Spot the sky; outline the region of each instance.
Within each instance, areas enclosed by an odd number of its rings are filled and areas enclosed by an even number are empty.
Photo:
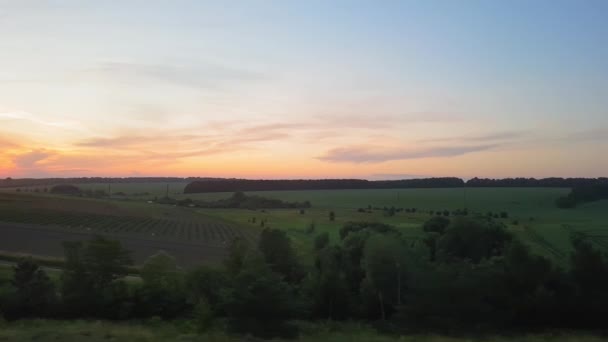
[[[183,176],[262,178],[345,178],[390,179],[449,176],[464,177],[596,177],[608,175],[608,1],[571,0],[505,1],[371,1],[16,1],[0,0],[0,177]]]

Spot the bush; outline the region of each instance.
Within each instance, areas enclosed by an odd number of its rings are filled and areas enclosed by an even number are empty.
[[[211,328],[214,318],[214,314],[212,309],[207,300],[203,297],[200,297],[194,309],[194,315],[198,332],[202,333],[207,331]]]
[[[52,194],[73,195],[80,195],[81,193],[81,189],[73,185],[69,185],[65,184],[67,185],[57,185],[52,187],[50,191]]]
[[[431,232],[435,232],[440,234],[444,234],[443,233],[450,223],[450,221],[447,217],[436,216],[425,222],[423,226],[423,230],[428,233]]]

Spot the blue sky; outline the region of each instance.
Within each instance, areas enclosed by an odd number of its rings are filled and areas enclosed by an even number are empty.
[[[0,175],[33,176],[64,175],[202,175],[252,177],[324,177],[351,176],[371,178],[379,174],[445,176],[601,176],[608,170],[608,158],[603,157],[608,138],[608,1],[181,1],[0,1],[0,158]]]

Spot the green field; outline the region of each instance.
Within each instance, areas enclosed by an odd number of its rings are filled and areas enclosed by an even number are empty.
[[[414,239],[422,234],[421,225],[431,217],[430,211],[453,211],[467,206],[470,215],[507,212],[508,217],[499,219],[513,232],[527,242],[537,253],[548,256],[558,263],[565,264],[570,250],[569,234],[573,231],[586,233],[591,241],[600,248],[608,249],[608,201],[588,203],[573,209],[560,209],[555,206],[555,199],[569,192],[567,188],[483,188],[351,190],[280,191],[252,192],[251,194],[288,201],[310,201],[313,206],[302,214],[298,209],[274,209],[264,210],[187,208],[147,203],[152,197],[165,194],[167,184],[153,183],[112,183],[112,192],[120,191],[130,194],[148,192],[149,196],[127,196],[127,200],[114,198],[106,199],[68,198],[39,193],[16,194],[15,189],[3,189],[0,195],[0,221],[50,224],[57,229],[92,229],[104,234],[147,234],[159,239],[196,240],[212,240],[225,241],[238,234],[243,234],[251,239],[261,228],[261,221],[265,222],[264,226],[286,230],[301,254],[307,254],[316,233],[329,232],[331,240],[338,242],[338,229],[347,221],[371,221],[388,223],[397,227],[406,235]],[[230,193],[180,194],[186,183],[170,183],[170,196],[179,199],[215,200],[230,197]],[[384,207],[417,208],[415,213],[402,211],[391,217],[385,216]],[[98,184],[84,184],[80,188],[101,189],[108,185]],[[368,206],[379,209],[370,213],[357,211]],[[329,221],[329,211],[335,211],[335,221]],[[307,232],[312,223],[315,227],[314,233]]]
[[[468,189],[415,189],[369,190],[282,191],[258,192],[252,194],[289,201],[311,201],[313,207],[302,215],[298,210],[285,209],[281,210],[268,210],[264,213],[238,210],[196,209],[202,213],[245,224],[251,217],[265,218],[269,226],[286,230],[299,247],[309,245],[314,235],[306,234],[306,228],[314,221],[317,233],[327,231],[335,242],[338,238],[338,229],[347,221],[373,221],[389,223],[401,229],[405,235],[415,237],[422,233],[420,227],[430,216],[430,211],[451,211],[462,208],[465,204],[471,214],[485,215],[490,211],[494,213],[507,212],[508,218],[500,220],[516,234],[522,237],[537,252],[550,257],[559,263],[567,261],[567,255],[571,248],[569,240],[570,231],[591,231],[594,239],[603,242],[603,236],[608,236],[608,200],[585,204],[573,209],[560,209],[555,206],[555,199],[569,192],[568,188],[470,188]],[[394,217],[386,217],[383,210],[373,210],[371,214],[358,212],[357,208],[367,208],[369,204],[374,207],[417,208],[417,213],[398,212]],[[208,200],[229,197],[229,193],[210,193],[181,195],[185,197]],[[329,219],[329,211],[334,211],[336,219],[332,223]]]
[[[188,321],[174,322],[151,321],[139,323],[116,323],[100,321],[62,321],[33,320],[8,323],[0,325],[0,341],[9,341],[13,342],[34,341],[44,342],[51,341],[86,341],[90,342],[103,341],[131,342],[200,341],[218,342],[259,341],[256,339],[239,336],[232,336],[220,331],[198,334],[192,323]],[[409,335],[394,337],[379,334],[370,328],[359,324],[337,323],[329,325],[321,323],[304,325],[302,333],[298,338],[287,341],[304,342],[320,341],[325,342],[455,342],[592,342],[606,341],[603,337],[583,334],[555,333],[521,335],[508,337],[498,336],[474,337],[448,337],[437,335]],[[283,341],[276,339],[272,341]]]

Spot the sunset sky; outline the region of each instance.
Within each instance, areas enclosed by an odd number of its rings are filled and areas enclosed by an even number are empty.
[[[390,1],[0,1],[0,177],[151,176],[201,176],[261,178],[349,178],[386,179],[439,176],[488,177],[608,176],[608,1]]]

